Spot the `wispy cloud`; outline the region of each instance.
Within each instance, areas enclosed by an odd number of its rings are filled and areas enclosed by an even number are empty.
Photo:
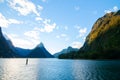
[[[115,6],[111,9],[106,10],[103,12],[107,13],[111,13],[113,11],[118,11],[119,8],[116,6]]]
[[[43,22],[43,26],[45,27],[41,29],[45,32],[52,32],[56,27],[56,23],[51,23],[51,20],[50,19],[45,19]]]
[[[37,15],[38,16],[40,16],[39,12],[37,11],[37,7],[35,5],[35,4],[28,0],[10,0],[8,1],[10,6],[10,7],[19,12],[20,14],[25,16],[31,13],[33,13]],[[38,6],[39,8],[43,8],[40,6]]]
[[[68,35],[63,33],[61,34],[56,36],[56,38],[60,39],[60,38],[65,40],[66,41],[70,40],[69,39]]]
[[[56,38],[68,37],[66,36],[68,35],[63,33],[61,34],[56,36]]]
[[[6,34],[10,39],[13,43],[13,45],[15,45],[17,47],[27,48],[26,49],[29,47],[30,49],[30,47],[33,48],[34,47],[33,43],[26,39],[21,38],[16,34]]]
[[[80,42],[76,41],[72,43],[72,47],[75,48],[81,48],[83,44]]]
[[[78,10],[79,12],[80,8],[79,6],[75,6],[74,8],[77,12]]]
[[[87,28],[83,28],[79,30],[80,35],[81,34],[85,34],[87,30]]]
[[[32,39],[37,39],[38,40],[40,36],[39,37],[39,32],[34,30],[30,31],[28,31],[24,33],[24,35]]]
[[[36,17],[35,20],[37,21],[39,21],[44,20],[40,17]]]
[[[15,19],[8,19],[9,24],[22,24],[24,22],[20,21],[19,21]]]
[[[61,37],[66,37],[68,35],[66,34],[61,34]]]
[[[43,8],[41,5],[36,6],[38,7],[38,11],[39,9],[40,11],[44,9]]]
[[[20,21],[19,21],[15,19],[6,19],[0,12],[0,26],[3,27],[7,28],[10,24],[22,24],[24,22]]]
[[[113,9],[114,11],[118,11],[118,7],[116,6],[114,6]]]
[[[87,30],[86,26],[85,28],[80,28],[79,31],[79,36],[77,37],[81,37],[85,35],[87,31]]]
[[[53,31],[56,27],[56,23],[52,23],[50,19],[47,19],[43,20],[42,18],[42,26],[44,27],[40,28],[36,27],[35,30],[42,32],[47,32],[48,33],[53,32]],[[36,19],[37,20],[40,18]]]

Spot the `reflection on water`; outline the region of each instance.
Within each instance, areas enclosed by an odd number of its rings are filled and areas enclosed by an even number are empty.
[[[26,65],[26,59],[0,59],[0,80],[120,80],[120,75],[119,77],[120,71],[120,61],[105,61],[87,60],[68,60],[50,59],[29,59],[28,65]]]

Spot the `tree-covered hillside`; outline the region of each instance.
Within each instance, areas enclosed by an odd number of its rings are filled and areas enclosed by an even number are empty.
[[[83,46],[79,51],[75,53],[73,52],[70,54],[60,55],[59,58],[75,58],[73,59],[79,58],[94,59],[120,59],[120,10],[116,12],[106,13],[108,14],[106,14],[102,17],[97,20],[93,26],[91,31],[87,37],[86,36],[86,40]]]

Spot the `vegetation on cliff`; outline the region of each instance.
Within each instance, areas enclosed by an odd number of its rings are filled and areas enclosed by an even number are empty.
[[[86,36],[86,40],[82,48],[77,52],[71,52],[70,54],[60,55],[59,58],[70,58],[74,59],[79,58],[94,59],[120,59],[120,10],[116,12],[114,12],[108,13],[102,17],[97,20],[93,26],[91,31],[87,37]]]

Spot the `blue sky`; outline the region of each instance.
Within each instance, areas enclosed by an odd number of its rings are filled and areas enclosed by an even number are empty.
[[[14,45],[14,46],[18,47],[27,48],[31,49],[38,45],[41,42],[43,42],[46,48],[49,52],[53,54],[53,53],[58,52],[63,49],[69,47],[67,46],[71,46],[75,48],[80,48],[83,44],[85,40],[86,35],[87,36],[96,20],[100,17],[107,13],[109,13],[112,11],[117,11],[120,7],[120,1],[118,0],[0,0],[0,26],[2,27],[3,31],[4,34],[7,35]]]

